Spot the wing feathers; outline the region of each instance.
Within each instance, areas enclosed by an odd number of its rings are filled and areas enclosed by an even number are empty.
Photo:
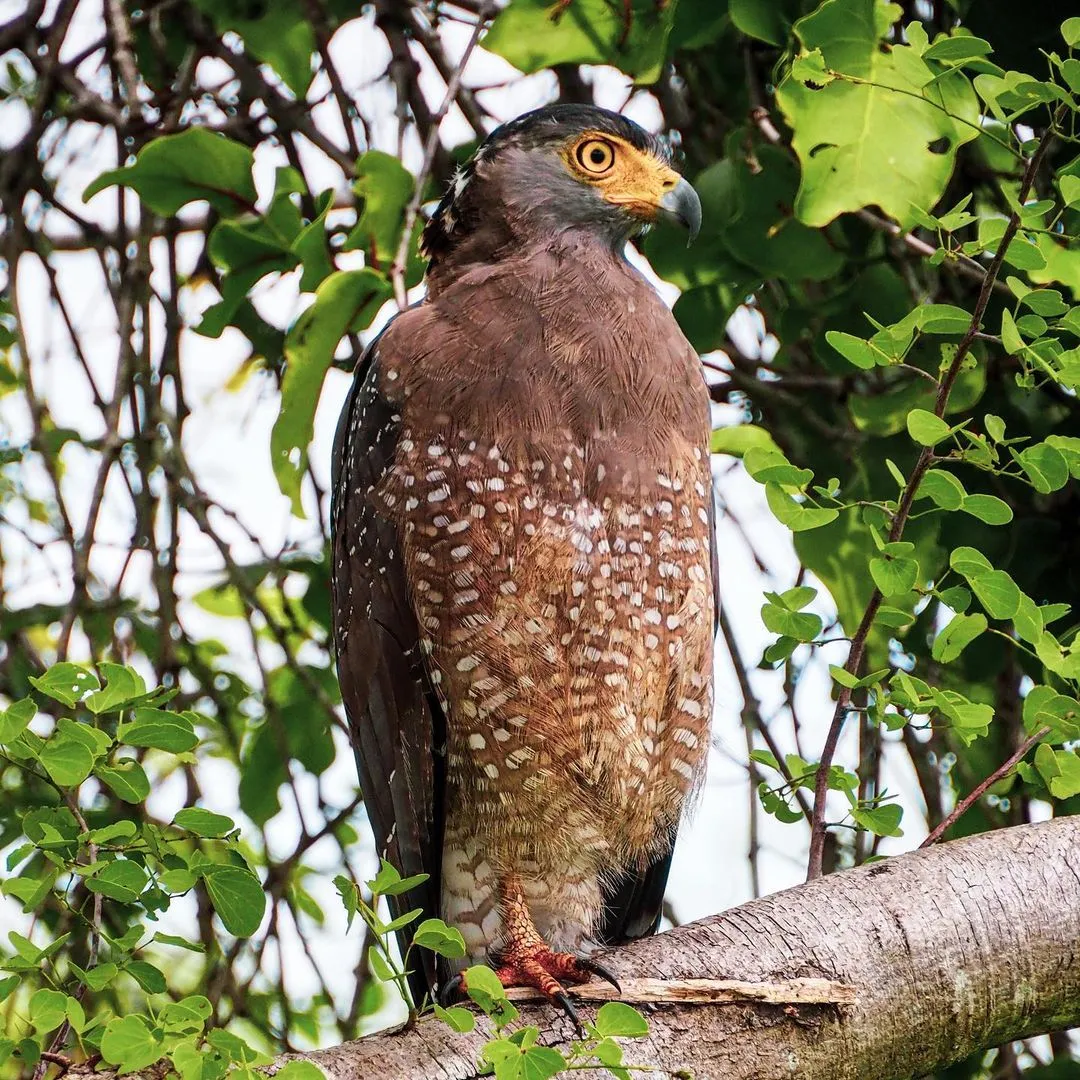
[[[378,515],[370,495],[392,463],[399,433],[392,408],[379,391],[377,341],[360,361],[335,437],[332,486],[332,542],[335,644],[341,689],[358,765],[365,807],[375,837],[376,851],[404,875],[429,874],[429,881],[390,901],[395,916],[420,906],[426,918],[438,915],[442,837],[441,792],[442,770],[435,763],[435,745],[446,725],[420,661],[417,630],[409,601],[400,552],[392,526]],[[410,983],[416,1003],[437,981],[433,956],[425,951]],[[412,936],[407,928],[400,939],[403,952]]]

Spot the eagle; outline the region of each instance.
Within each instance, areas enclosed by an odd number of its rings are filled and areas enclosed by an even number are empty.
[[[458,173],[423,230],[426,295],[392,320],[364,352],[343,409],[334,444],[331,511],[334,636],[340,685],[377,852],[405,876],[428,875],[391,903],[396,915],[418,908],[460,929],[467,953],[455,966],[492,962],[503,985],[532,985],[577,1020],[565,987],[608,972],[591,956],[598,949],[656,932],[677,829],[705,768],[711,707],[716,561],[709,449],[710,407],[699,358],[658,294],[625,257],[626,242],[661,218],[697,233],[701,211],[695,189],[674,169],[666,143],[621,115],[597,107],[559,104],[527,113],[493,131]],[[461,982],[448,963],[418,949],[409,985],[416,1000]],[[412,924],[398,933],[403,951],[411,941]]]

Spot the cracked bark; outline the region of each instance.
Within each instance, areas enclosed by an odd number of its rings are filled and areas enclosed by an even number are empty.
[[[1080,818],[1064,818],[971,837],[824,877],[607,954],[604,961],[617,975],[665,978],[721,978],[763,982],[820,977],[852,985],[858,998],[853,1006],[700,1005],[660,1006],[651,1016],[649,1037],[625,1042],[626,1062],[654,1070],[636,1075],[751,1080],[904,1080],[934,1071],[977,1051],[1012,1040],[1080,1024]],[[381,1034],[306,1055],[333,1080],[383,1076],[403,1080],[462,1080],[476,1075],[476,1059],[489,1030],[482,1024],[470,1036],[456,1035],[439,1022],[426,1021],[407,1031]],[[541,1027],[541,1041],[557,1045],[572,1036],[569,1026],[546,1005],[522,1005],[523,1020]],[[596,1006],[582,1004],[585,1017]]]

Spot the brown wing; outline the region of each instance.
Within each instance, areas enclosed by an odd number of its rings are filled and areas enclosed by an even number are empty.
[[[604,919],[600,929],[600,939],[604,945],[617,945],[656,933],[662,917],[664,899],[674,850],[675,836],[671,837],[671,846],[644,869],[625,873],[605,894],[605,906]],[[710,491],[708,505],[711,573],[714,604],[714,635],[719,625],[720,597],[718,585],[718,555],[715,514],[715,499]]]
[[[334,636],[340,685],[360,777],[365,808],[374,833],[376,851],[403,875],[429,874],[429,881],[390,901],[394,916],[419,907],[426,917],[438,916],[443,822],[445,718],[433,692],[421,656],[395,527],[377,513],[371,494],[393,462],[401,419],[379,391],[378,339],[360,360],[338,426],[333,449],[331,523]],[[426,950],[418,950],[410,983],[416,1003],[437,983],[434,956]],[[403,954],[412,938],[409,927],[398,937]]]

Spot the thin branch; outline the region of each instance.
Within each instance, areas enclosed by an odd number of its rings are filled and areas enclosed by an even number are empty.
[[[424,148],[424,156],[416,179],[414,192],[405,212],[401,239],[390,269],[390,277],[399,311],[408,306],[404,276],[412,234],[419,212],[424,190],[439,144],[439,125],[455,101],[468,61],[486,25],[490,12],[486,9],[478,19],[468,42],[447,84],[443,100],[437,112],[433,115]]]
[[[960,817],[991,787],[1010,773],[1034,746],[1051,731],[1050,727],[1044,726],[1026,739],[1010,757],[957,804],[951,812],[933,829],[919,847],[927,847],[937,842]]]

